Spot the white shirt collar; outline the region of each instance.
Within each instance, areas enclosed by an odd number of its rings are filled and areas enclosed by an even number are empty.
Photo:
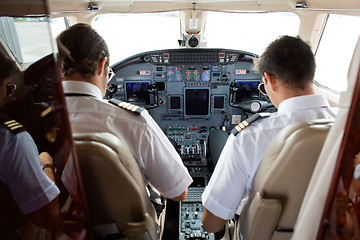
[[[79,81],[72,81],[66,80],[68,81],[63,81],[62,84],[65,94],[68,93],[74,93],[83,94],[87,94],[99,99],[103,99],[101,92],[99,88],[93,84],[87,82]]]
[[[287,99],[280,103],[278,109],[278,113],[282,113],[291,112],[299,110],[315,108],[324,107],[328,107],[330,106],[325,96],[321,94],[310,94],[312,95],[307,95],[295,97]]]

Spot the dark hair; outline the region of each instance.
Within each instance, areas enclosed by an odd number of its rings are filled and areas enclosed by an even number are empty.
[[[105,41],[90,25],[82,23],[74,25],[67,29],[62,32],[57,38],[59,50],[60,58],[60,63],[64,76],[69,76],[75,73],[79,73],[86,79],[88,79],[95,74],[98,67],[99,60],[103,59],[105,57],[109,57],[109,52],[108,47]]]
[[[297,88],[304,89],[308,84],[313,82],[316,66],[314,55],[309,45],[298,37],[283,36],[270,43],[268,46],[260,57],[260,58],[254,61],[254,69],[263,75],[265,71],[269,74],[274,76],[290,88]]]
[[[1,51],[0,52],[0,85],[2,85],[5,79],[9,77],[13,74],[19,71],[19,70],[15,62],[6,55]]]

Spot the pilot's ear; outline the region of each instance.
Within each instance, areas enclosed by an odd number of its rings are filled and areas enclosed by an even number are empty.
[[[277,90],[277,79],[272,75],[266,72],[264,72],[264,76],[266,79],[268,83],[268,85],[271,91],[274,92]]]
[[[99,62],[98,67],[99,65],[98,70],[98,75],[102,75],[104,70],[105,70],[105,63],[109,60],[107,59],[109,58],[105,57],[99,60]]]

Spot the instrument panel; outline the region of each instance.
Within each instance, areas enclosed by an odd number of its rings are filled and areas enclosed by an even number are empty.
[[[252,114],[259,111],[274,111],[274,107],[262,106],[270,105],[270,101],[258,91],[257,85],[262,81],[262,77],[252,69],[253,65],[253,59],[256,55],[246,52],[236,50],[214,49],[194,49],[190,50],[180,49],[172,49],[142,53],[131,57],[113,65],[115,76],[109,84],[105,98],[114,98],[146,107],[164,132],[168,131],[170,126],[192,129],[198,127],[199,132],[203,132],[213,128],[221,128],[227,131]],[[254,103],[260,103],[262,107],[256,107]]]
[[[253,114],[262,111],[272,112],[276,111],[267,96],[263,96],[257,88],[263,77],[253,70],[253,59],[258,56],[251,53],[237,50],[221,49],[168,49],[137,54],[111,66],[116,76],[109,82],[105,98],[115,98],[119,100],[129,102],[146,108],[175,147],[194,180],[193,185],[189,187],[189,193],[187,199],[179,205],[179,239],[214,239],[214,235],[206,233],[201,226],[201,216],[203,208],[201,202],[201,195],[212,173],[208,167],[208,149],[207,140],[210,132],[214,130],[222,130],[229,133],[236,125]]]

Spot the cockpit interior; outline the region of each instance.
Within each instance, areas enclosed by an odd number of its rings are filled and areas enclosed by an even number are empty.
[[[331,106],[339,109],[339,117],[333,122],[320,123],[321,128],[333,128],[324,144],[325,153],[321,153],[324,169],[318,164],[315,169],[302,207],[298,229],[310,231],[305,233],[293,228],[286,228],[284,238],[275,235],[282,226],[273,226],[274,240],[293,239],[354,239],[360,239],[359,216],[358,208],[360,192],[353,189],[354,155],[360,151],[358,146],[359,136],[359,70],[359,28],[345,29],[360,24],[359,5],[355,0],[347,0],[342,2],[318,0],[298,1],[289,0],[233,1],[131,1],[43,0],[15,1],[6,0],[0,2],[0,50],[15,60],[20,71],[10,79],[17,86],[15,94],[5,100],[2,110],[22,124],[32,137],[40,152],[45,151],[49,152],[57,169],[55,176],[56,184],[60,190],[59,200],[61,207],[61,227],[66,236],[59,234],[51,239],[157,239],[152,234],[126,238],[121,233],[100,237],[89,213],[88,204],[96,202],[96,193],[90,201],[85,192],[93,186],[84,186],[81,166],[76,148],[85,136],[74,134],[71,130],[59,67],[58,54],[62,47],[56,40],[57,35],[70,26],[80,22],[90,24],[102,35],[109,45],[110,53],[110,66],[114,74],[107,84],[104,101],[117,105],[130,111],[135,111],[139,108],[146,109],[172,144],[193,180],[185,200],[178,203],[168,199],[164,211],[166,215],[164,226],[161,233],[164,240],[195,240],[236,239],[241,236],[220,235],[206,232],[200,219],[203,213],[202,194],[211,177],[223,146],[215,144],[210,139],[222,138],[224,143],[231,131],[240,127],[243,121],[257,114],[266,116],[277,111],[262,86],[263,76],[254,70],[254,64],[268,44],[280,35],[298,35],[308,43],[315,54],[317,67],[314,84],[315,91],[325,95]],[[72,171],[70,188],[63,180],[62,173],[69,165]],[[7,225],[1,225],[4,214],[0,207],[0,238],[5,235]],[[316,187],[323,182],[329,187],[322,192]],[[306,224],[306,219],[318,218],[317,224]],[[90,145],[99,140],[97,136],[91,136]],[[333,172],[326,179],[324,170]],[[11,228],[7,232],[17,232]]]
[[[263,77],[253,70],[253,59],[258,56],[253,53],[236,50],[225,49],[168,49],[164,50],[140,53],[119,62],[111,66],[115,75],[108,84],[105,99],[115,99],[134,104],[147,109],[151,115],[168,137],[179,154],[194,180],[193,185],[189,187],[189,191],[187,199],[179,204],[180,218],[179,231],[180,239],[191,239],[195,236],[202,236],[202,239],[207,239],[207,233],[201,228],[201,218],[202,212],[201,195],[211,175],[212,169],[216,163],[212,163],[208,155],[208,138],[210,133],[215,130],[222,130],[228,134],[235,126],[255,113],[264,112],[275,112],[276,108],[271,103],[269,99],[259,91],[258,87]]]

